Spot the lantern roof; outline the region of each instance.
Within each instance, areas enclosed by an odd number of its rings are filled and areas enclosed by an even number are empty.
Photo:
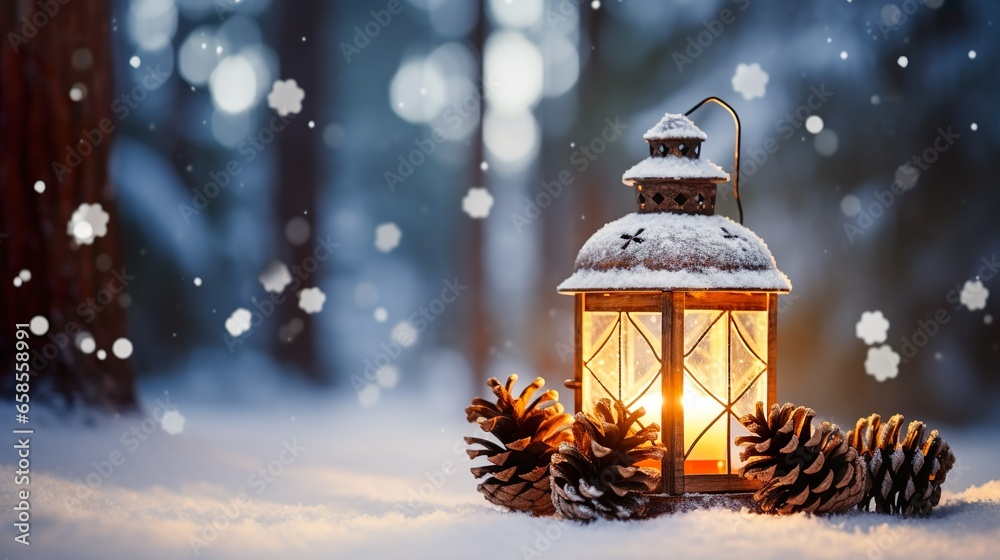
[[[678,139],[695,139],[703,141],[707,139],[707,135],[692,122],[692,121],[682,114],[666,113],[657,124],[652,127],[643,135],[643,139],[648,142],[659,140]]]
[[[722,168],[708,160],[670,155],[664,156],[648,157],[626,171],[622,177],[622,182],[627,185],[632,186],[649,179],[696,180],[716,182],[728,182],[730,177]]]
[[[677,290],[694,291],[707,290],[788,292],[791,288],[790,280],[777,268],[773,257],[763,240],[749,229],[721,215],[699,215],[659,212],[655,213],[632,213],[605,225],[586,242],[577,256],[573,274],[558,286],[558,291],[566,293],[593,291],[640,290],[671,291]]]

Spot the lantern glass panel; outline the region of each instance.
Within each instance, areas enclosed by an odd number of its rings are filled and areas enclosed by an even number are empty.
[[[661,314],[650,312],[616,312],[596,311],[583,313],[582,343],[583,357],[582,402],[584,410],[593,411],[598,400],[605,398],[623,401],[629,409],[645,408],[646,414],[637,421],[643,427],[653,422],[660,423],[662,402],[661,383],[662,358],[661,353]]]
[[[684,394],[681,400],[684,410],[685,474],[726,474],[728,452],[726,414],[725,406],[716,397],[705,390],[690,374],[686,373],[684,379]]]
[[[768,316],[766,311],[686,310],[684,325],[684,379],[682,403],[684,412],[685,474],[733,474],[739,466],[738,451],[731,443],[736,435],[747,433],[736,420],[741,416],[752,412],[757,401],[766,401]]]

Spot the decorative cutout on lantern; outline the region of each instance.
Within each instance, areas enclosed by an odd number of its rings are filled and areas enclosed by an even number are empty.
[[[730,176],[712,162],[700,159],[700,146],[707,136],[684,115],[669,113],[643,136],[650,146],[650,156],[623,174],[623,183],[636,188],[639,211],[605,225],[584,244],[577,257],[573,274],[557,288],[559,292],[575,295],[576,341],[575,379],[566,384],[575,390],[576,410],[591,411],[601,397],[622,400],[629,409],[645,408],[640,425],[658,422],[662,426],[661,439],[667,450],[661,466],[664,493],[749,491],[758,483],[740,477],[738,451],[732,443],[735,436],[747,433],[737,418],[753,412],[757,400],[772,404],[776,399],[776,339],[777,295],[792,289],[787,277],[778,270],[769,249],[754,232],[726,217],[714,215],[717,183],[728,181]],[[697,105],[712,101],[733,109],[714,97]],[[739,140],[738,117],[737,121],[737,165]],[[733,185],[738,195],[738,173]]]
[[[675,211],[709,215],[714,213],[716,183],[729,181],[729,175],[710,161],[700,159],[700,145],[708,137],[684,115],[666,114],[657,124],[644,134],[643,138],[649,145],[650,156],[624,173],[623,182],[627,185],[636,187],[640,212]]]

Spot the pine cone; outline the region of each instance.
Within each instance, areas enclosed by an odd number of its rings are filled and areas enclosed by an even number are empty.
[[[911,422],[904,438],[900,441],[901,430],[904,420],[903,415],[895,415],[883,424],[879,415],[874,414],[869,417],[859,419],[855,429],[848,434],[849,443],[867,462],[867,480],[864,497],[858,509],[870,510],[874,501],[874,512],[907,515],[928,515],[940,501],[941,489],[947,474],[955,463],[955,458],[948,445],[934,429],[924,440],[925,426],[920,420]]]
[[[554,514],[549,483],[550,458],[560,444],[569,440],[571,434],[568,430],[572,417],[565,413],[555,390],[549,390],[529,404],[529,400],[536,390],[544,386],[544,380],[540,377],[523,390],[516,400],[512,397],[511,391],[518,378],[512,374],[504,387],[495,377],[487,381],[497,398],[496,404],[477,397],[466,410],[468,422],[478,422],[481,429],[492,434],[500,444],[485,439],[465,437],[466,444],[479,444],[482,448],[466,450],[470,458],[485,456],[491,464],[470,469],[475,478],[489,477],[478,485],[477,489],[493,504],[520,511],[528,511],[535,515],[550,515]]]
[[[838,426],[824,422],[813,431],[811,421],[816,411],[788,403],[782,406],[772,405],[766,416],[762,402],[757,402],[755,413],[742,417],[739,421],[754,435],[737,437],[735,443],[743,447],[739,458],[747,463],[740,469],[741,476],[762,481],[764,485],[753,495],[763,511],[785,514],[800,512],[828,513],[845,511],[856,505],[863,496],[865,485],[865,465],[856,451],[850,447]]]
[[[655,490],[660,485],[660,473],[657,469],[636,466],[641,462],[649,459],[660,460],[665,450],[663,446],[654,442],[661,428],[654,423],[637,431],[632,427],[636,420],[645,414],[642,408],[630,413],[620,401],[614,402],[614,413],[610,399],[601,399],[596,406],[596,416],[577,412],[572,428],[575,443],[563,443],[552,457],[551,476],[552,501],[562,518],[588,522],[598,517],[610,519],[630,519],[643,517],[646,513],[647,501],[643,494]]]

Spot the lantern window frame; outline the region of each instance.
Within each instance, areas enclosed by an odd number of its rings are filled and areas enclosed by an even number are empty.
[[[767,313],[766,374],[766,403],[768,407],[777,402],[777,296],[782,291],[674,290],[650,291],[579,291],[573,293],[575,325],[574,380],[565,384],[574,391],[575,410],[583,410],[584,348],[584,312],[660,313],[660,385],[662,404],[660,412],[661,440],[668,449],[661,461],[661,486],[657,492],[672,495],[691,493],[728,493],[753,491],[761,487],[758,481],[745,479],[734,472],[730,457],[731,449],[726,449],[729,474],[684,474],[685,456],[683,396],[685,369],[685,310],[748,311],[763,311]],[[732,401],[724,407],[724,417],[727,424],[727,438],[731,445],[730,420]],[[727,376],[732,374],[727,363]]]

